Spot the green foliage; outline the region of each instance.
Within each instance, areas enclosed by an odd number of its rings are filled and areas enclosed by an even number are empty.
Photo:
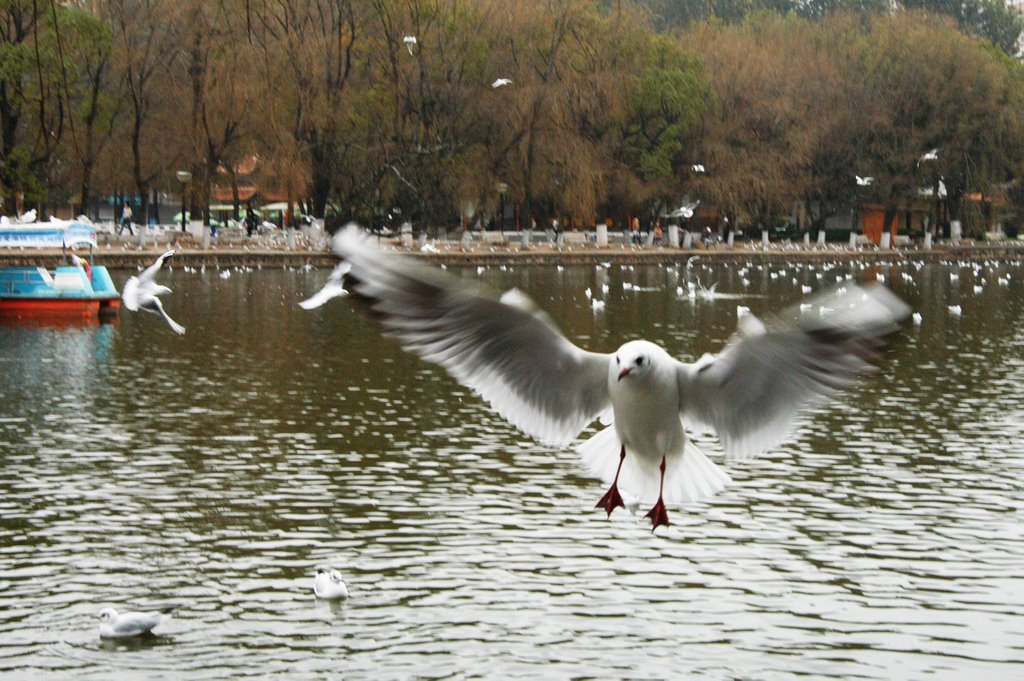
[[[706,109],[711,93],[703,67],[695,55],[687,52],[676,42],[657,36],[652,39],[642,62],[640,72],[627,80],[628,100],[627,116],[625,123],[624,146],[627,160],[635,165],[645,179],[666,179],[672,177],[679,163],[684,161],[680,158],[686,137]]]

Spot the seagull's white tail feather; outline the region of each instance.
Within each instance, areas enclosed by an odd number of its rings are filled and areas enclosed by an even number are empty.
[[[669,454],[666,464],[663,497],[666,504],[679,504],[697,501],[714,495],[731,483],[730,477],[691,442],[686,443],[683,454]],[[624,497],[635,501],[653,503],[657,500],[661,481],[660,462],[651,462],[628,451],[619,474],[618,485]],[[612,481],[619,466],[621,445],[613,425],[603,429],[577,448],[588,470],[609,485]]]

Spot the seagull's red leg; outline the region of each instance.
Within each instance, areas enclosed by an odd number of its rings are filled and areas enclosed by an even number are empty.
[[[618,507],[624,507],[625,505],[617,488],[617,481],[626,453],[625,447],[623,443],[620,454],[620,459],[613,482],[608,490],[602,497],[594,508],[604,508],[609,516],[614,509]]]
[[[664,476],[666,468],[666,460],[664,454],[660,465],[661,479],[659,491],[659,498],[654,506],[645,516],[652,519],[653,525],[652,532],[662,525],[669,526],[668,514],[662,497],[664,481]]]

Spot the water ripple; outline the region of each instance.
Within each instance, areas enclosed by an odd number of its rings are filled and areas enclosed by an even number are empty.
[[[118,325],[78,329],[0,328],[0,677],[111,678],[166,677],[535,678],[1016,678],[1024,665],[1024,418],[1024,330],[1019,263],[972,268],[954,263],[915,267],[706,265],[691,268],[493,268],[479,275],[491,285],[529,290],[573,339],[596,350],[611,350],[623,337],[652,337],[683,359],[717,350],[733,331],[737,301],[759,314],[801,300],[801,288],[883,275],[924,317],[896,335],[883,372],[838,403],[815,410],[783,446],[756,461],[728,466],[736,484],[711,501],[672,511],[673,526],[652,536],[642,507],[620,510],[609,519],[593,508],[603,486],[585,475],[573,452],[545,448],[520,435],[441,371],[401,352],[345,300],[309,314],[292,304],[321,286],[327,272],[264,271],[219,277],[173,271],[174,315],[190,328],[180,339],[146,316],[126,314]],[[179,609],[155,637],[124,643],[99,641],[93,614],[105,606]],[[344,604],[317,602],[311,594],[313,568],[324,562],[343,570],[353,597]],[[740,298],[690,299],[675,292],[690,276]],[[595,317],[583,291],[609,285],[605,312]],[[961,303],[963,316],[951,318],[945,306]]]

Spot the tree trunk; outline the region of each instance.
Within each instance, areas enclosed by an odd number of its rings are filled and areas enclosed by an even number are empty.
[[[328,144],[318,141],[311,146],[311,188],[312,216],[321,219],[325,217],[326,208],[333,180],[333,171],[332,154]]]

